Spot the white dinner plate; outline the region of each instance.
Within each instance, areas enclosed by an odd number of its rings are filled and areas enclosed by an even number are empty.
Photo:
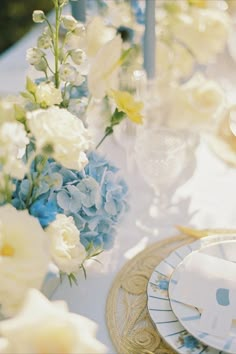
[[[183,246],[173,252],[156,267],[151,276],[148,283],[147,292],[148,300],[147,304],[149,313],[159,333],[168,344],[176,351],[181,354],[188,354],[192,353],[199,354],[203,353],[214,354],[223,354],[225,351],[215,349],[203,343],[203,338],[199,340],[190,334],[182,325],[174,313],[171,306],[168,292],[169,284],[172,274],[179,264],[183,262],[184,258],[194,251],[196,251],[213,244],[219,243],[223,241],[236,241],[236,235],[217,235],[215,236],[211,236],[198,240],[191,244]],[[225,352],[229,352],[227,348]]]
[[[208,345],[222,351],[223,350],[228,353],[236,354],[236,323],[233,322],[229,336],[225,338],[218,337],[214,335],[203,333],[199,328],[199,324],[201,316],[197,308],[190,306],[184,304],[171,299],[178,281],[181,270],[188,258],[187,256],[174,271],[171,277],[169,288],[169,296],[172,309],[178,319],[185,329],[190,333],[196,338],[200,340],[207,345]],[[222,259],[234,262],[236,262],[236,240],[226,240],[219,243],[215,243],[206,246],[197,251],[198,252],[221,258]]]

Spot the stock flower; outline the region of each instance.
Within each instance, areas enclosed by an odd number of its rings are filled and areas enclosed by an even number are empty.
[[[9,175],[14,178],[19,178],[19,179],[23,178],[26,171],[26,167],[22,160],[18,156],[20,151],[24,151],[29,141],[22,123],[11,121],[9,122],[3,122],[0,126],[0,143],[1,147],[0,152],[0,163],[1,169],[4,173]]]
[[[55,105],[59,105],[62,101],[62,99],[61,90],[56,88],[53,82],[45,83],[47,82],[43,82],[36,86],[35,97],[36,101],[42,108],[46,108]]]
[[[51,156],[65,167],[81,171],[88,162],[85,151],[89,149],[91,145],[90,137],[81,120],[80,120],[65,109],[61,109],[55,106],[53,106],[45,110],[38,110],[27,113],[28,125],[32,134],[35,137],[37,150],[40,152],[43,148],[49,144],[53,146]]]
[[[70,51],[70,54],[71,58],[75,64],[80,65],[85,61],[86,57],[86,55],[84,51],[80,49],[74,49]]]
[[[3,354],[11,353],[18,354],[54,354],[58,353],[63,354],[76,354],[81,353],[85,354],[94,353],[106,353],[106,347],[98,341],[95,337],[97,327],[94,322],[86,318],[76,314],[70,313],[65,302],[51,302],[38,291],[32,288],[26,296],[24,304],[17,316],[9,320],[1,321],[0,328],[2,347],[0,351]]]
[[[62,81],[69,82],[73,82],[75,80],[77,73],[77,71],[75,67],[67,63],[68,64],[65,64],[61,65],[60,70],[60,77]]]
[[[68,274],[73,273],[77,273],[81,265],[85,259],[87,254],[85,248],[80,242],[80,233],[76,226],[72,217],[68,217],[62,214],[58,214],[55,221],[54,221],[47,227],[46,232],[49,237],[51,246],[51,255],[53,260],[60,270],[61,271]]]
[[[67,29],[69,31],[73,31],[76,27],[78,23],[78,22],[73,16],[69,15],[63,15],[62,18],[62,23],[66,30]]]
[[[29,48],[27,51],[26,58],[29,63],[29,64],[34,65],[38,65],[40,64],[42,60],[45,55],[45,54],[41,49],[37,48]]]
[[[50,47],[52,43],[52,41],[51,36],[45,33],[44,33],[38,38],[37,43],[38,48],[46,49],[50,48]]]
[[[38,289],[41,287],[43,280],[48,268],[49,260],[49,246],[46,235],[36,218],[30,216],[27,210],[19,211],[10,205],[0,206],[0,261],[1,265],[0,270],[0,296],[1,310],[4,315],[9,316],[13,315],[19,308],[28,289],[33,287]]]
[[[98,99],[102,99],[107,93],[111,89],[115,89],[118,85],[118,70],[120,65],[120,61],[122,48],[122,41],[120,36],[116,36],[116,37],[107,43],[99,50],[97,54],[93,59],[88,75],[88,87],[90,92],[94,97]]]
[[[135,101],[133,96],[128,92],[124,91],[116,91],[114,90],[110,93],[113,98],[117,107],[118,111],[123,112],[126,114],[129,119],[135,123],[140,124],[142,124],[142,120],[143,118],[141,112],[143,108],[143,103],[139,101]]]

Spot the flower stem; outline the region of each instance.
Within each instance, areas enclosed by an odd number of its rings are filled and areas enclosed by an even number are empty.
[[[59,88],[60,84],[59,75],[59,38],[60,20],[60,13],[61,11],[57,0],[55,3],[56,20],[55,37],[54,45],[55,63],[55,87],[58,88]]]
[[[110,126],[106,128],[106,130],[105,134],[101,140],[99,142],[96,147],[97,150],[99,147],[104,141],[107,137],[108,136],[112,134],[113,132],[113,128],[114,127]]]

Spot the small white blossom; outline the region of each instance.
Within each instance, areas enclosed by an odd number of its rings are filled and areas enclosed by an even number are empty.
[[[46,34],[43,34],[38,38],[37,43],[38,48],[47,49],[51,46],[52,41],[50,36]]]
[[[77,71],[75,67],[67,63],[68,64],[61,65],[59,73],[60,73],[60,77],[62,81],[68,82],[72,82],[76,79]]]
[[[11,205],[5,205],[0,208],[0,260],[1,264],[0,273],[0,297],[1,311],[4,315],[11,316],[17,312],[22,304],[25,294],[29,288],[40,288],[47,271],[49,263],[49,246],[46,234],[40,225],[38,220],[29,214],[27,210],[17,210]]]
[[[39,10],[36,10],[33,12],[33,16],[32,17],[34,22],[37,23],[41,23],[45,21],[45,15],[43,11]]]
[[[40,64],[40,63],[45,55],[45,54],[41,49],[37,48],[29,48],[27,51],[26,58],[29,63],[29,64],[34,65]]]
[[[76,36],[82,36],[85,32],[85,26],[83,24],[79,23],[77,23],[77,24],[73,30],[73,34]]]
[[[70,53],[71,58],[75,64],[80,65],[86,60],[86,55],[84,51],[80,49],[73,49],[75,50],[71,50]]]
[[[80,241],[80,233],[76,226],[72,217],[68,217],[62,214],[58,214],[55,221],[54,221],[47,227],[46,232],[49,236],[51,247],[51,255],[53,260],[60,270],[61,271],[68,274],[73,273],[78,273],[80,266],[86,258],[86,251],[84,247]]]
[[[67,305],[64,301],[56,302],[51,302],[41,293],[34,289],[30,289],[26,297],[24,304],[17,316],[9,320],[1,321],[0,328],[1,339],[0,348],[1,353],[28,354],[36,354],[40,353],[49,354],[76,354],[80,353],[87,354],[91,353],[98,354],[103,354],[107,352],[106,347],[95,338],[97,327],[94,322],[82,316],[69,312]]]
[[[62,16],[62,23],[66,30],[67,29],[69,31],[73,31],[77,25],[78,23],[78,22],[73,16],[69,15],[66,15]]]
[[[71,169],[82,170],[88,162],[85,152],[87,150],[91,147],[91,138],[88,132],[84,127],[83,122],[65,109],[61,109],[55,106],[53,106],[45,110],[38,110],[27,113],[28,123],[29,128],[36,140],[36,146],[38,151],[41,151],[46,145],[51,144],[53,147],[52,157],[64,166]]]
[[[5,122],[1,124],[0,129],[0,161],[2,165],[2,169],[4,173],[14,178],[22,179],[26,172],[26,167],[21,159],[18,158],[19,151],[24,151],[29,141],[25,130],[23,124],[15,121]]]
[[[116,89],[118,85],[119,60],[121,56],[122,48],[122,41],[120,36],[116,36],[116,37],[107,43],[99,50],[97,54],[93,59],[89,72],[88,77],[88,87],[90,92],[94,97],[98,99],[102,99],[107,93],[111,89]]]
[[[43,108],[49,107],[53,105],[59,105],[62,101],[62,99],[61,90],[56,88],[52,82],[47,83],[43,82],[44,83],[41,83],[37,86],[35,94],[36,102],[37,103]]]

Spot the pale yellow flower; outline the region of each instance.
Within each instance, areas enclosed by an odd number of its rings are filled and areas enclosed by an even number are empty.
[[[27,210],[16,210],[11,204],[0,207],[0,296],[1,312],[7,316],[13,316],[19,309],[26,293],[29,288],[35,288],[40,289],[44,278],[47,272],[49,263],[49,246],[46,234],[40,225],[38,220],[29,214]]]
[[[51,302],[39,292],[35,289],[31,289],[27,296],[23,307],[17,316],[10,320],[1,321],[0,326],[1,341],[0,344],[0,353],[5,354],[9,353],[20,354],[76,354],[81,353],[85,354],[94,353],[106,353],[106,347],[95,338],[96,330],[96,326],[94,322],[82,316],[68,312],[67,304],[63,301],[57,302]]]
[[[142,110],[144,106],[142,102],[140,101],[135,101],[134,97],[128,92],[124,91],[118,91],[114,90],[110,93],[111,95],[115,101],[115,103],[119,112],[124,112],[131,121],[138,124],[142,124],[143,117],[141,113]]]
[[[206,8],[207,6],[207,0],[188,0],[189,5],[191,5],[201,8]]]
[[[59,105],[62,101],[62,97],[60,89],[56,88],[53,82],[47,83],[43,82],[36,86],[36,90],[35,95],[36,101],[42,108],[46,108],[51,106],[54,105]]]

